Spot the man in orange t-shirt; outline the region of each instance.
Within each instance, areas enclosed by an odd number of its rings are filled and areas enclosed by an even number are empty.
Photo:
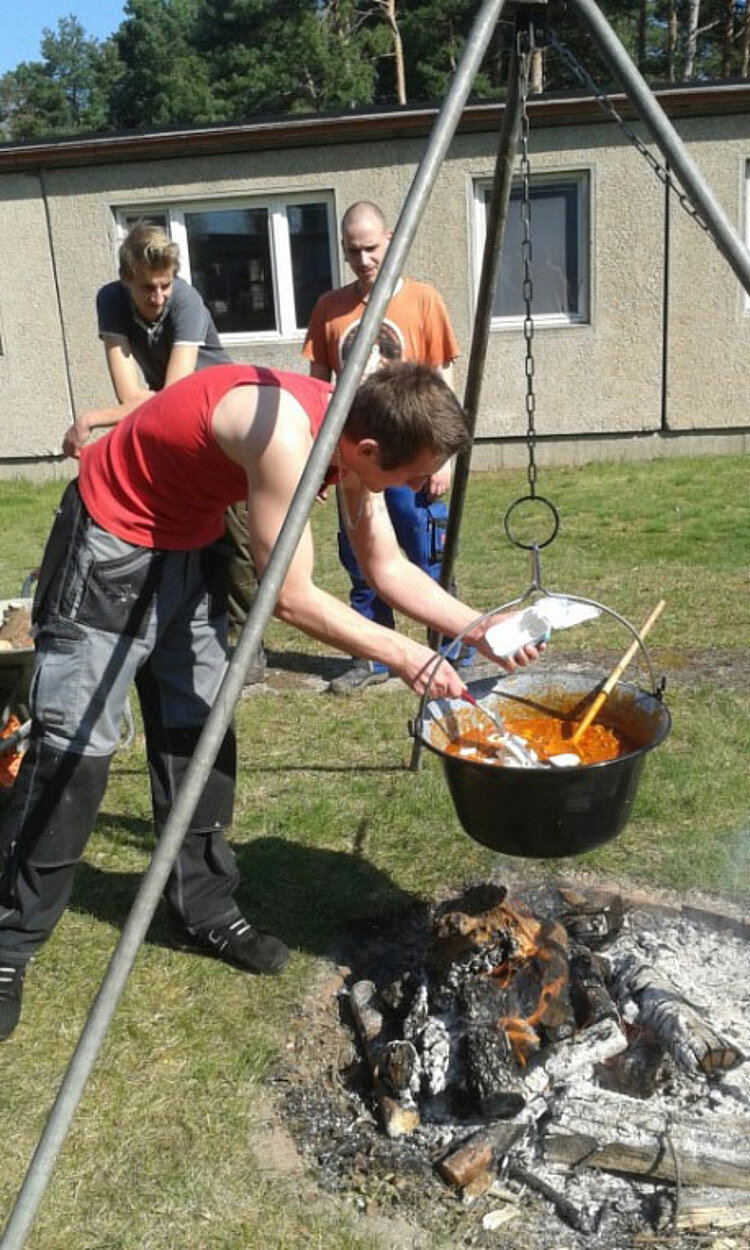
[[[311,375],[327,382],[341,375],[391,237],[381,210],[370,202],[359,201],[348,208],[342,220],[342,249],[356,281],[319,297],[312,313],[302,354],[309,360]],[[452,385],[452,363],[460,352],[442,299],[434,286],[402,277],[390,301],[364,373],[368,374],[397,359],[432,366]],[[445,465],[417,495],[404,486],[385,491],[386,505],[400,545],[411,561],[437,580],[440,574],[447,510],[440,497],[450,488],[450,465]],[[346,520],[339,509],[339,556],[351,579],[350,604],[359,614],[388,628],[395,628],[391,607],[379,598],[366,582],[354,556],[347,532]],[[352,693],[388,679],[389,673],[381,664],[356,659],[352,667],[329,684],[333,693]],[[461,664],[471,663],[472,652],[467,650],[460,656]]]

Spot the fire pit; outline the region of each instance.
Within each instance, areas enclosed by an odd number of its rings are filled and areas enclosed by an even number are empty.
[[[455,1244],[546,1250],[556,1247],[631,1247],[633,1234],[647,1241],[669,1231],[671,1246],[694,1246],[693,1230],[750,1223],[750,1066],[743,1061],[750,1048],[747,1019],[750,949],[743,921],[659,903],[636,905],[618,892],[562,890],[544,884],[510,895],[489,882],[396,923],[390,918],[367,950],[359,934],[352,952],[358,964],[339,994],[343,1013],[362,1060],[338,1072],[338,1112],[297,1089],[288,1099],[289,1117],[301,1142],[312,1132],[316,1172],[326,1185],[343,1193],[375,1193],[395,1207],[415,1210],[420,1193],[422,1225],[434,1207],[442,1230],[455,1232]]]

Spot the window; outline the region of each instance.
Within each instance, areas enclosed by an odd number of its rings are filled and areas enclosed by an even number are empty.
[[[319,295],[333,286],[335,232],[332,194],[324,193],[257,199],[251,199],[122,209],[116,214],[121,238],[137,220],[147,220],[163,226],[180,246],[180,275],[199,290],[225,343],[254,338],[272,339],[302,337],[313,306]]]
[[[588,321],[588,178],[583,174],[537,176],[532,178],[530,189],[532,316],[542,324],[568,324]],[[521,211],[522,188],[520,182],[512,188],[503,242],[502,263],[493,301],[493,326],[519,324],[525,313],[523,284],[525,259],[522,254],[523,226]],[[487,213],[491,196],[491,182],[482,179],[474,184],[475,220],[475,272],[478,285],[486,233]]]

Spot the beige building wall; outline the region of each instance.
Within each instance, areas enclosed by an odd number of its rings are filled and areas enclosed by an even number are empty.
[[[534,336],[536,417],[541,459],[565,463],[604,456],[646,456],[685,452],[744,449],[748,427],[743,389],[750,319],[739,284],[711,242],[671,197],[666,421],[683,438],[662,438],[662,340],[665,263],[665,190],[645,161],[610,122],[532,128],[532,173],[585,173],[590,186],[589,324],[537,328]],[[374,198],[394,224],[426,145],[424,139],[392,139],[53,169],[44,172],[62,318],[59,313],[43,202],[37,176],[0,173],[0,308],[4,353],[0,360],[0,467],[55,454],[73,406],[78,412],[110,402],[111,389],[96,328],[95,297],[98,287],[116,276],[115,209],[301,191],[332,192],[337,222],[346,206],[357,198]],[[443,294],[462,349],[456,377],[462,393],[472,327],[474,291],[472,187],[475,179],[493,175],[496,134],[489,132],[458,135],[439,175],[406,268],[410,275],[434,282]],[[476,467],[522,462],[526,427],[524,341],[520,328],[499,328],[491,331],[475,455]],[[746,161],[750,158],[750,116],[733,115],[682,121],[676,127],[733,223],[743,229]],[[300,340],[248,342],[229,348],[235,360],[305,370]],[[339,280],[351,279],[339,256]]]
[[[670,216],[671,240],[670,348],[668,360],[668,410],[670,427],[676,431],[750,427],[747,392],[748,362],[750,358],[750,301],[711,239],[680,207],[673,197]],[[702,118],[690,124],[691,152],[727,215],[745,233],[747,163],[750,159],[750,117],[730,117],[719,122]]]
[[[45,458],[56,452],[69,417],[70,407],[61,327],[42,191],[37,175],[7,174],[0,179],[0,372],[0,463],[22,457]]]

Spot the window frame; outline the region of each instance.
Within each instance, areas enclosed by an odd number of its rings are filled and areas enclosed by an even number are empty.
[[[744,162],[744,244],[750,250],[750,157],[745,157]],[[742,312],[746,315],[750,314],[750,293],[741,282],[740,287],[742,295]]]
[[[114,207],[116,243],[118,248],[133,221],[141,217],[161,216],[165,218],[167,231],[180,248],[180,276],[192,285],[192,278],[185,215],[193,212],[230,211],[264,208],[268,213],[273,292],[278,318],[278,329],[264,331],[234,331],[220,334],[220,342],[227,347],[256,343],[304,342],[308,328],[297,326],[294,290],[291,241],[287,208],[298,204],[323,203],[326,209],[329,241],[329,255],[333,287],[340,284],[339,259],[336,225],[334,191],[329,188],[237,196],[224,196],[122,204]]]
[[[533,192],[535,187],[573,184],[576,192],[577,222],[578,281],[580,296],[580,307],[576,313],[533,313],[534,327],[550,328],[567,327],[590,324],[592,302],[591,291],[591,171],[587,168],[566,168],[534,172],[531,176],[531,232],[533,249]],[[472,246],[473,307],[476,308],[486,234],[486,212],[484,194],[492,185],[492,177],[488,175],[474,175],[471,182],[472,212],[473,223]],[[490,330],[512,331],[524,328],[524,315],[499,316],[493,313],[490,324]],[[521,174],[513,174],[512,191],[521,186]],[[533,287],[533,257],[532,253],[532,283]],[[508,211],[514,211],[511,203]]]

